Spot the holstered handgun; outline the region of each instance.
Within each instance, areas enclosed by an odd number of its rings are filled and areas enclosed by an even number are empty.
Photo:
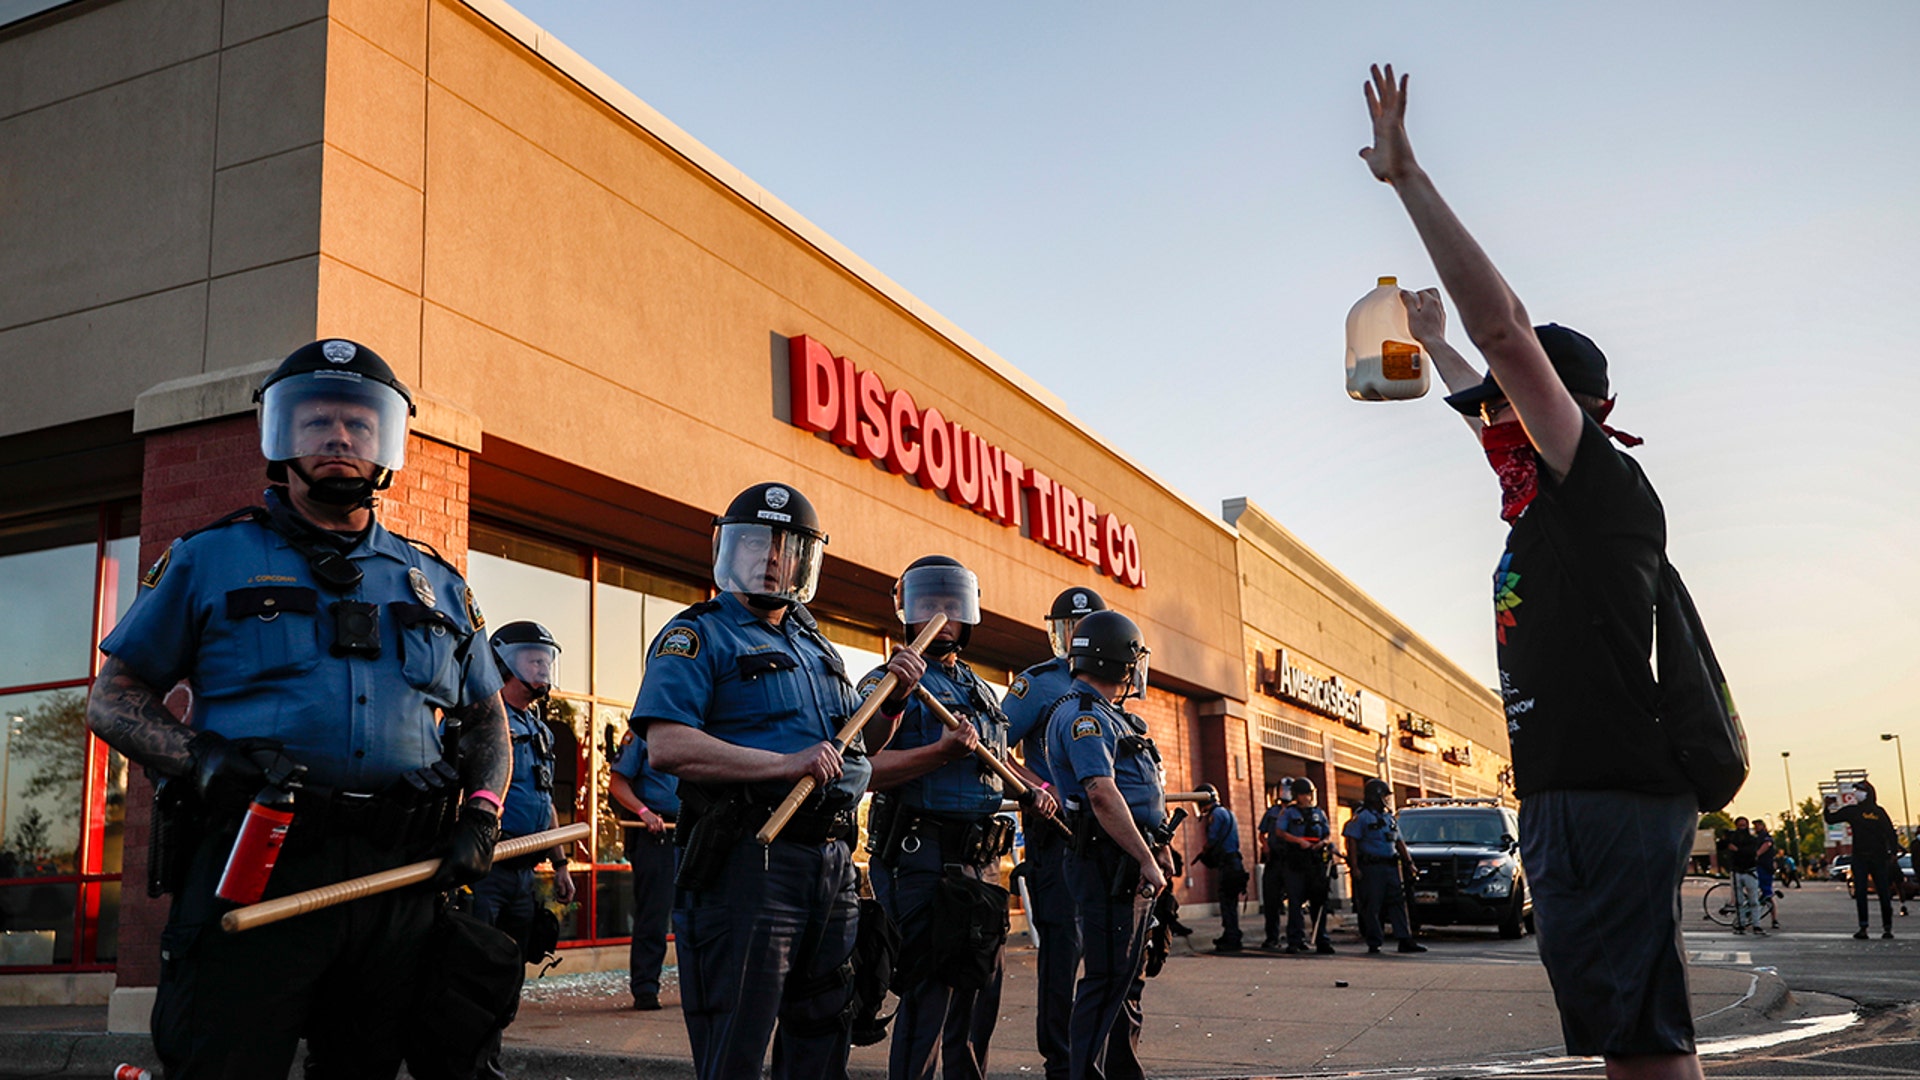
[[[688,804],[683,801],[683,812],[675,832],[685,829],[685,843],[675,881],[675,887],[695,892],[707,891],[715,884],[732,851],[747,834],[750,805],[739,794],[732,794],[703,808],[689,829],[685,824]]]
[[[193,812],[186,806],[192,786],[186,780],[160,777],[154,781],[153,808],[149,832],[147,892],[150,899],[176,892],[184,880],[197,838],[198,829]]]

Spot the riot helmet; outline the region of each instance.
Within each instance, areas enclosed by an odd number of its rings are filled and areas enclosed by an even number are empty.
[[[1080,619],[1093,612],[1108,609],[1098,592],[1085,588],[1072,588],[1062,592],[1056,597],[1046,619],[1049,640],[1054,656],[1063,659],[1067,658],[1074,627]]]
[[[1379,778],[1370,778],[1365,783],[1363,790],[1363,803],[1366,807],[1376,810],[1385,810],[1387,799],[1391,797],[1392,792],[1391,785]]]
[[[1293,778],[1289,791],[1290,799],[1296,801],[1303,796],[1313,796],[1317,793],[1311,779],[1304,776]]]
[[[1103,680],[1122,684],[1126,688],[1120,698],[1143,697],[1147,683],[1149,649],[1145,646],[1140,630],[1132,620],[1118,612],[1096,611],[1083,618],[1074,630],[1069,649],[1071,672],[1076,675],[1087,673]]]
[[[292,352],[256,391],[262,451],[271,481],[285,483],[289,469],[302,477],[315,501],[336,506],[371,506],[374,492],[390,487],[394,471],[403,467],[410,417],[416,413],[410,392],[376,352],[355,342],[338,338],[313,342]],[[310,476],[299,459],[337,457],[369,462],[375,469],[373,477]]]
[[[810,502],[797,489],[778,483],[762,483],[744,490],[734,498],[723,515],[714,519],[713,554],[713,581],[719,589],[744,595],[751,606],[765,611],[811,601],[817,587],[827,537]]]
[[[977,576],[954,558],[941,555],[931,555],[914,560],[896,582],[894,588],[896,615],[904,626],[910,628],[924,624],[935,614],[943,614],[958,627],[958,638],[953,641],[936,641],[926,649],[927,654],[936,658],[957,653],[969,643],[972,627],[980,621],[979,603],[980,591]]]
[[[522,620],[501,625],[491,633],[490,642],[496,663],[503,679],[516,678],[532,692],[535,699],[545,698],[558,679],[559,656],[561,649],[557,641],[543,625],[532,621]]]
[[[1203,808],[1210,808],[1222,804],[1217,788],[1212,783],[1203,783],[1194,790],[1204,797],[1199,804]]]

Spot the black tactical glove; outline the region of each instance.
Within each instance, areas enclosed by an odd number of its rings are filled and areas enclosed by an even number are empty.
[[[490,811],[468,804],[462,810],[443,851],[441,864],[431,883],[435,891],[446,891],[477,882],[488,874],[492,865],[494,848],[499,838],[500,827],[497,816]]]
[[[235,813],[244,811],[262,788],[270,783],[285,785],[296,783],[305,770],[282,753],[282,745],[278,740],[258,738],[229,739],[212,732],[200,732],[190,742],[191,768],[188,774],[203,806],[214,811]]]

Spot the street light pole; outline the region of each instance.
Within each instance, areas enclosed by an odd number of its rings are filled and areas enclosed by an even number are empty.
[[[1898,733],[1883,733],[1881,737],[1883,741],[1891,741],[1895,743],[1900,778],[1903,807],[1903,816],[1906,826],[1907,839],[1910,845],[1914,836],[1913,821],[1908,803],[1907,788],[1904,773],[1904,764],[1902,744]]]
[[[0,743],[0,850],[4,850],[6,842],[6,826],[10,786],[11,739],[16,729],[24,724],[25,717],[16,715],[10,717],[6,727],[4,743]]]
[[[1792,795],[1790,764],[1790,751],[1782,751],[1783,768],[1785,772],[1787,792],[1789,801],[1789,811],[1787,819],[1791,852],[1797,866],[1802,860],[1802,853],[1797,834],[1797,808]]]

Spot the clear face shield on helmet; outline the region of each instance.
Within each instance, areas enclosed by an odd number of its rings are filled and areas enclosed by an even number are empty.
[[[713,578],[719,589],[783,603],[808,603],[814,596],[824,555],[824,539],[796,532],[753,523],[729,523],[718,526],[714,543]]]
[[[1063,618],[1049,618],[1046,622],[1048,639],[1054,656],[1058,659],[1066,659],[1074,630],[1080,620],[1079,616]]]
[[[411,407],[400,393],[387,385],[354,372],[321,370],[293,375],[268,385],[261,395],[260,424],[262,454],[268,461],[287,461],[309,457],[338,457],[366,461],[381,469],[397,470],[403,467]]]
[[[549,691],[558,680],[559,650],[554,646],[536,642],[495,645],[496,651],[507,670],[522,683],[539,694]]]
[[[1121,699],[1140,698],[1144,700],[1148,679],[1150,649],[1141,646],[1132,668],[1131,677]]]
[[[980,623],[979,587],[976,575],[965,567],[949,565],[928,565],[908,569],[901,577],[896,602],[896,614],[904,625],[909,627],[924,624],[936,614],[944,614],[950,622],[971,626]]]

